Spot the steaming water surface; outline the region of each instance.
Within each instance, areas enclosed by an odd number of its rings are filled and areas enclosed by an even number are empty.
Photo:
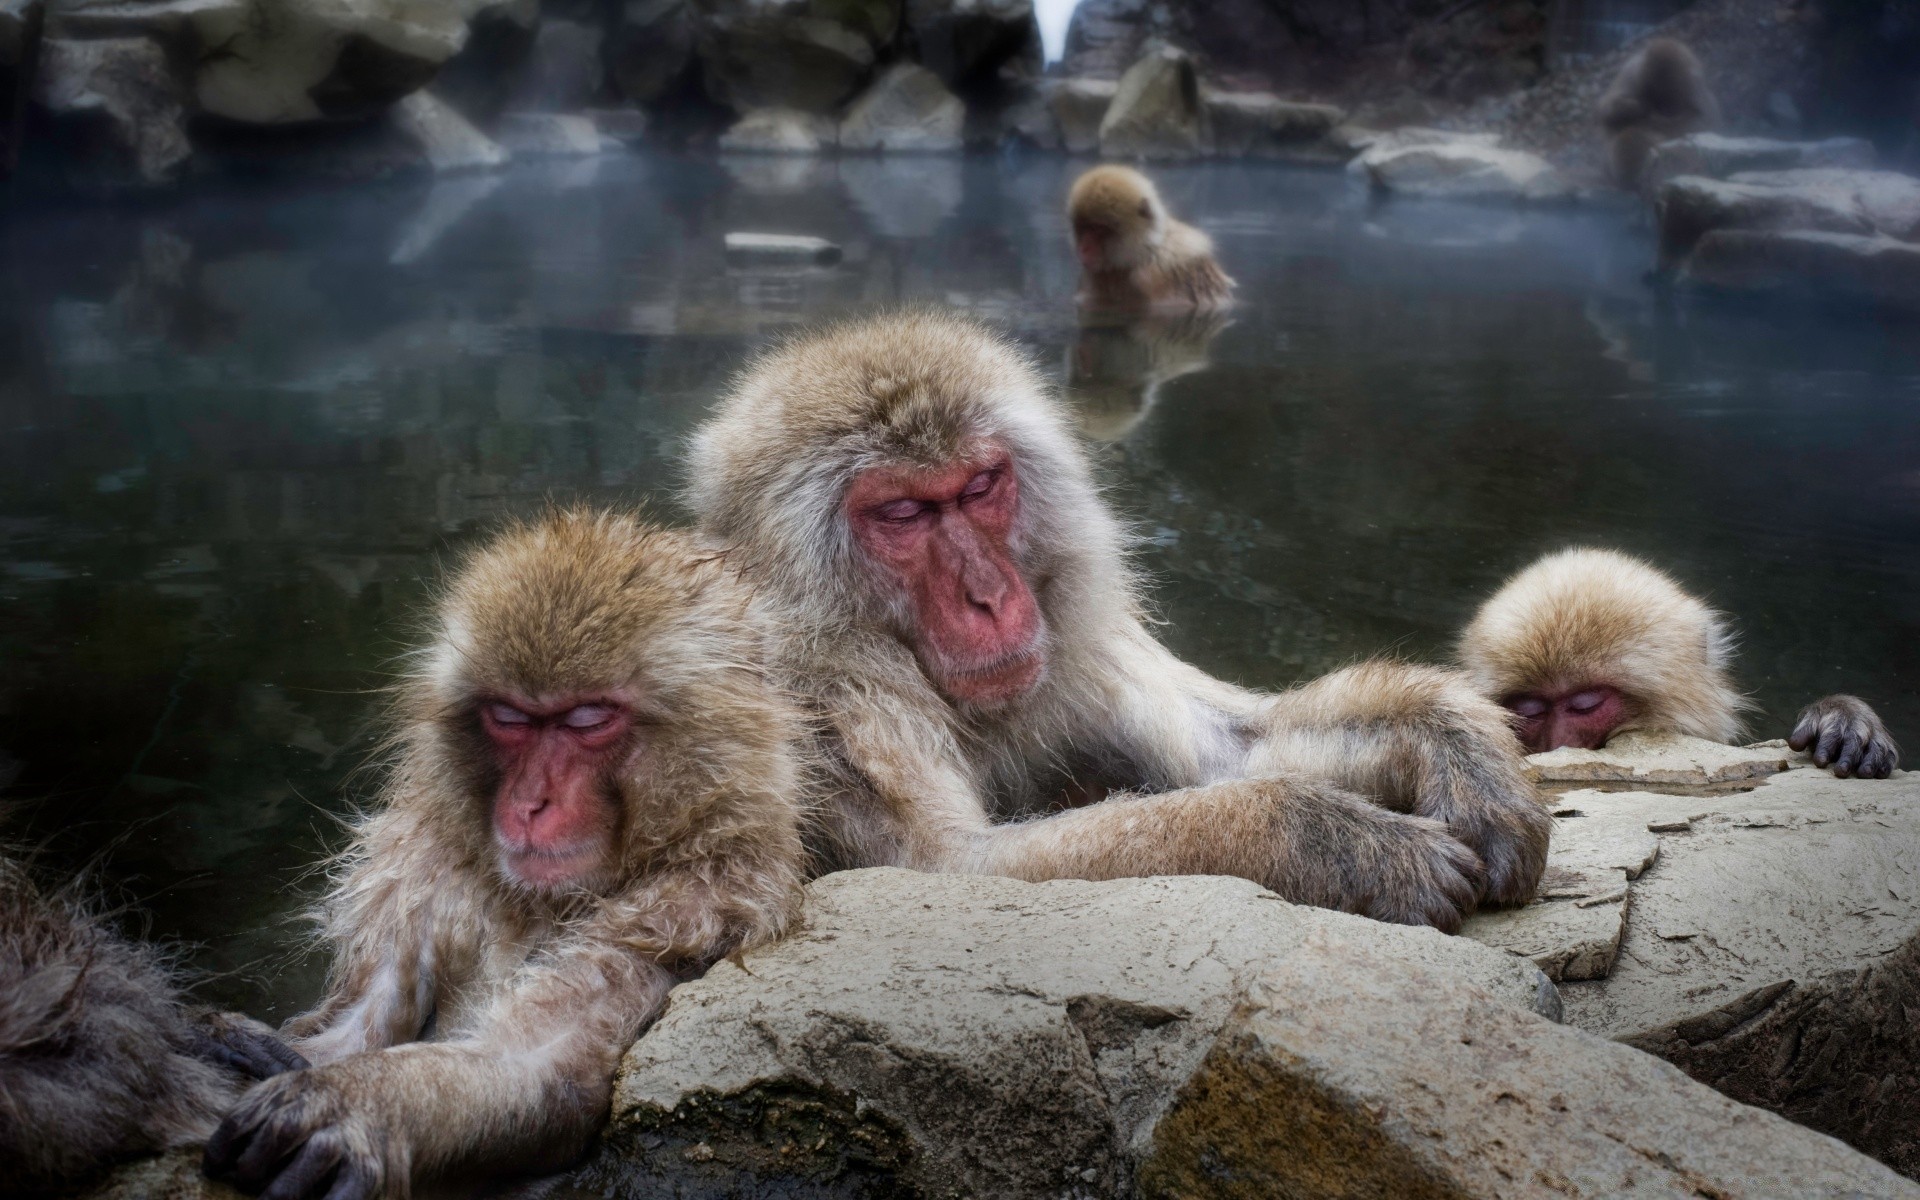
[[[1245,299],[1228,320],[1078,330],[1071,305],[1075,272],[1059,203],[1073,166],[1049,160],[731,161],[619,158],[414,186],[204,194],[161,208],[37,210],[0,215],[0,780],[27,810],[11,836],[42,841],[60,869],[100,857],[102,881],[154,914],[153,932],[194,941],[210,997],[278,1018],[312,997],[320,963],[291,954],[313,862],[364,781],[379,686],[444,555],[502,513],[557,495],[652,503],[669,517],[683,441],[744,353],[802,322],[905,300],[950,305],[1005,325],[1064,383],[1144,544],[1168,641],[1207,668],[1251,685],[1279,687],[1368,654],[1438,657],[1479,598],[1537,553],[1577,541],[1651,556],[1736,616],[1757,736],[1780,736],[1800,702],[1833,689],[1865,694],[1919,750],[1920,330],[1867,316],[1660,304],[1639,282],[1650,241],[1626,209],[1531,213],[1431,205],[1367,206],[1337,175],[1235,164],[1163,172],[1170,203],[1213,233]],[[818,234],[846,247],[837,269],[729,267],[721,239],[731,229]]]

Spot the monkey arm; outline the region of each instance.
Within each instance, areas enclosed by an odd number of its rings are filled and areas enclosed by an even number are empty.
[[[971,860],[957,869],[1037,881],[1062,877],[1093,880],[1177,874],[1229,875],[1254,880],[1294,902],[1344,910],[1394,922],[1432,925],[1451,932],[1472,907],[1480,869],[1471,852],[1435,821],[1389,812],[1321,780],[1292,776],[1230,781],[1159,794],[1119,796],[1091,806],[1025,822],[989,827],[974,837]]]
[[[1498,904],[1523,903],[1532,898],[1544,869],[1551,821],[1525,771],[1504,710],[1476,695],[1457,675],[1435,668],[1377,661],[1351,667],[1271,698],[1260,718],[1260,735],[1247,762],[1250,775],[1292,770],[1326,778],[1396,809],[1444,822],[1449,831],[1477,853],[1487,869],[1483,899]]]
[[[320,920],[334,951],[325,994],[318,1007],[289,1021],[285,1032],[308,1061],[321,1064],[418,1038],[433,1009],[439,979],[474,956],[487,907],[484,895],[447,864],[455,859],[418,810],[401,803],[368,819],[360,829],[341,876],[322,907]]]

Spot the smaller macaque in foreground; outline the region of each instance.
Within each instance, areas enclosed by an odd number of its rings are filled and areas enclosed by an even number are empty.
[[[239,1015],[195,1009],[187,1003],[163,950],[118,936],[76,886],[51,892],[41,889],[24,864],[0,854],[0,1181],[7,1196],[60,1194],[82,1187],[122,1158],[196,1144],[211,1133],[220,1117],[250,1083],[306,1064],[264,1025]]]
[[[1592,549],[1571,549],[1546,556],[1516,575],[1482,606],[1462,636],[1458,657],[1479,691],[1515,713],[1519,737],[1529,754],[1564,747],[1599,749],[1616,733],[1637,730],[1677,733],[1730,744],[1744,732],[1739,713],[1750,706],[1729,681],[1732,640],[1724,618],[1653,567],[1621,553]],[[1839,776],[1886,777],[1898,764],[1898,748],[1873,709],[1855,696],[1830,695],[1802,711],[1788,742],[1796,751],[1811,748],[1814,762]]]
[[[1087,171],[1072,185],[1067,208],[1084,281],[1080,298],[1085,307],[1104,309],[1215,309],[1230,303],[1235,284],[1215,262],[1211,240],[1202,232],[1171,217],[1152,182],[1135,169],[1106,164]]]
[[[269,1080],[244,1097],[207,1144],[207,1172],[278,1200],[406,1195],[421,1181],[560,1167],[579,1154],[606,1118],[616,1060],[663,1008],[670,988],[727,955],[773,940],[797,908],[803,868],[794,710],[762,679],[745,590],[722,557],[625,515],[570,511],[510,529],[477,553],[451,583],[439,607],[437,630],[398,697],[395,764],[378,805],[359,827],[322,914],[336,953],[323,1002],[288,1028],[314,1067]]]
[[[1651,39],[1621,70],[1599,102],[1600,122],[1607,135],[1613,176],[1620,188],[1637,189],[1648,157],[1655,146],[1669,139],[1713,128],[1720,122],[1719,107],[1697,58],[1683,43],[1666,37]]]

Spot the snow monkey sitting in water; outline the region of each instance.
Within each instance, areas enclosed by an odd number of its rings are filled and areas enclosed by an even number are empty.
[[[1230,303],[1235,284],[1215,262],[1211,240],[1202,232],[1171,217],[1152,182],[1140,172],[1123,166],[1102,165],[1084,172],[1071,188],[1067,209],[1082,273],[1081,304],[1097,309],[1215,309]]]
[[[1519,737],[1529,754],[1568,746],[1597,749],[1616,733],[1632,730],[1667,731],[1730,744],[1742,734],[1741,710],[1750,707],[1729,682],[1732,639],[1724,618],[1661,572],[1630,556],[1606,550],[1572,549],[1544,557],[1508,581],[1478,612],[1461,637],[1458,657],[1481,693],[1515,713]],[[1814,762],[1840,776],[1885,777],[1898,765],[1898,748],[1875,712],[1857,697],[1833,694],[1804,709],[1788,740],[1794,750],[1811,749]]]

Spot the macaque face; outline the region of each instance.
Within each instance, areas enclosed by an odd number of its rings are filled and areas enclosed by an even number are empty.
[[[1111,227],[1088,220],[1076,220],[1074,224],[1074,234],[1077,253],[1083,269],[1090,271],[1099,271],[1106,268],[1109,256],[1109,247],[1116,233]]]
[[[987,707],[1008,703],[1033,689],[1045,671],[1044,622],[1031,588],[1014,561],[1008,544],[1019,512],[1018,478],[1012,457],[1000,447],[987,447],[983,453],[961,464],[931,469],[877,467],[858,476],[846,495],[845,510],[854,540],[899,588],[911,626],[910,640],[926,674],[952,700]]]
[[[1516,733],[1530,754],[1564,747],[1598,749],[1604,746],[1612,734],[1630,715],[1626,699],[1616,688],[1602,684],[1556,695],[1522,694],[1506,698],[1501,704],[1520,717]]]
[[[1092,215],[1078,215],[1072,220],[1076,250],[1083,269],[1093,272],[1128,269],[1133,265],[1153,226],[1152,200],[1141,198],[1133,209],[1116,211],[1108,206]]]
[[[499,785],[492,804],[493,836],[502,871],[510,881],[541,892],[592,886],[614,864],[619,812],[618,772],[632,752],[633,719],[629,708],[615,699],[598,695],[535,703],[521,697],[492,698],[479,703],[479,718],[499,771]]]

